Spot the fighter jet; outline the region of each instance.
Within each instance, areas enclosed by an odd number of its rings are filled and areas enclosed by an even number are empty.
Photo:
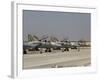
[[[23,46],[23,48],[24,52],[23,50],[24,54],[27,54],[27,50],[30,51],[39,51],[38,47],[41,43],[38,41],[34,41],[32,42],[27,42],[25,43],[24,41]]]
[[[51,52],[56,49],[61,47],[61,44],[59,44],[57,38],[49,36],[46,36],[41,39],[41,44],[37,47],[40,49],[40,53],[44,52],[43,51],[44,48],[45,50],[45,52]]]
[[[54,39],[57,40],[57,38],[52,38],[48,36],[42,36],[42,38],[40,38],[40,39],[35,36],[35,38],[33,35],[33,37],[30,35],[28,35],[28,40],[30,40],[26,43],[23,43],[23,49],[25,54],[27,54],[26,50],[40,51],[40,53],[43,53],[43,49],[45,53],[46,52],[52,52],[53,49],[57,49],[59,47],[60,49],[61,45],[61,44],[56,43],[58,42],[53,41]],[[49,41],[48,39],[49,37]],[[52,39],[52,40],[51,41],[51,39]]]
[[[25,42],[24,40],[23,45],[23,50],[24,54],[27,54],[27,50],[30,51],[30,50],[35,51],[39,51],[38,47],[36,47],[42,43],[39,41],[37,36],[33,35],[33,36],[29,34],[28,35],[28,41]]]
[[[80,46],[78,42],[76,41],[71,41],[71,49],[76,49]]]

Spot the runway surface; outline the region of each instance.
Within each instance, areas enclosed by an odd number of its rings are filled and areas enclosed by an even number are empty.
[[[23,57],[23,69],[32,69],[47,68],[55,68],[70,67],[84,66],[85,67],[90,65],[91,63],[91,52],[90,48],[86,48],[84,49],[80,49],[79,53],[77,50],[72,50],[64,52],[58,51],[56,51],[45,53],[40,54],[40,53],[36,51],[37,52],[32,51],[27,54],[24,54]]]

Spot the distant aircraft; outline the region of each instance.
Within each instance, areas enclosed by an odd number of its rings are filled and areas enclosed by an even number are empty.
[[[67,51],[69,51],[69,49],[71,46],[70,42],[68,41],[61,41],[61,46],[62,52]]]

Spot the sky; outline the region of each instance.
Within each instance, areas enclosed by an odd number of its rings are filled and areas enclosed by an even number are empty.
[[[23,35],[24,41],[26,41],[28,37],[27,38],[28,34],[35,35],[39,37],[44,36],[42,35],[54,36],[61,40],[65,38],[67,38],[72,41],[77,41],[81,39],[83,39],[89,41],[90,41],[91,35],[91,14],[89,13],[83,13],[67,12],[58,12],[54,11],[56,12],[52,11],[41,11],[27,10],[23,10]]]

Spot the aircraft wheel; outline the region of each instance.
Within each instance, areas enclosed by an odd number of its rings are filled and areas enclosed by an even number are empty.
[[[44,51],[47,52],[47,49]]]
[[[69,51],[69,48],[67,48],[67,51]]]
[[[63,50],[66,51],[66,49]]]
[[[51,49],[49,49],[48,52],[51,52]]]
[[[27,52],[28,51],[24,50],[24,54],[27,54]]]

